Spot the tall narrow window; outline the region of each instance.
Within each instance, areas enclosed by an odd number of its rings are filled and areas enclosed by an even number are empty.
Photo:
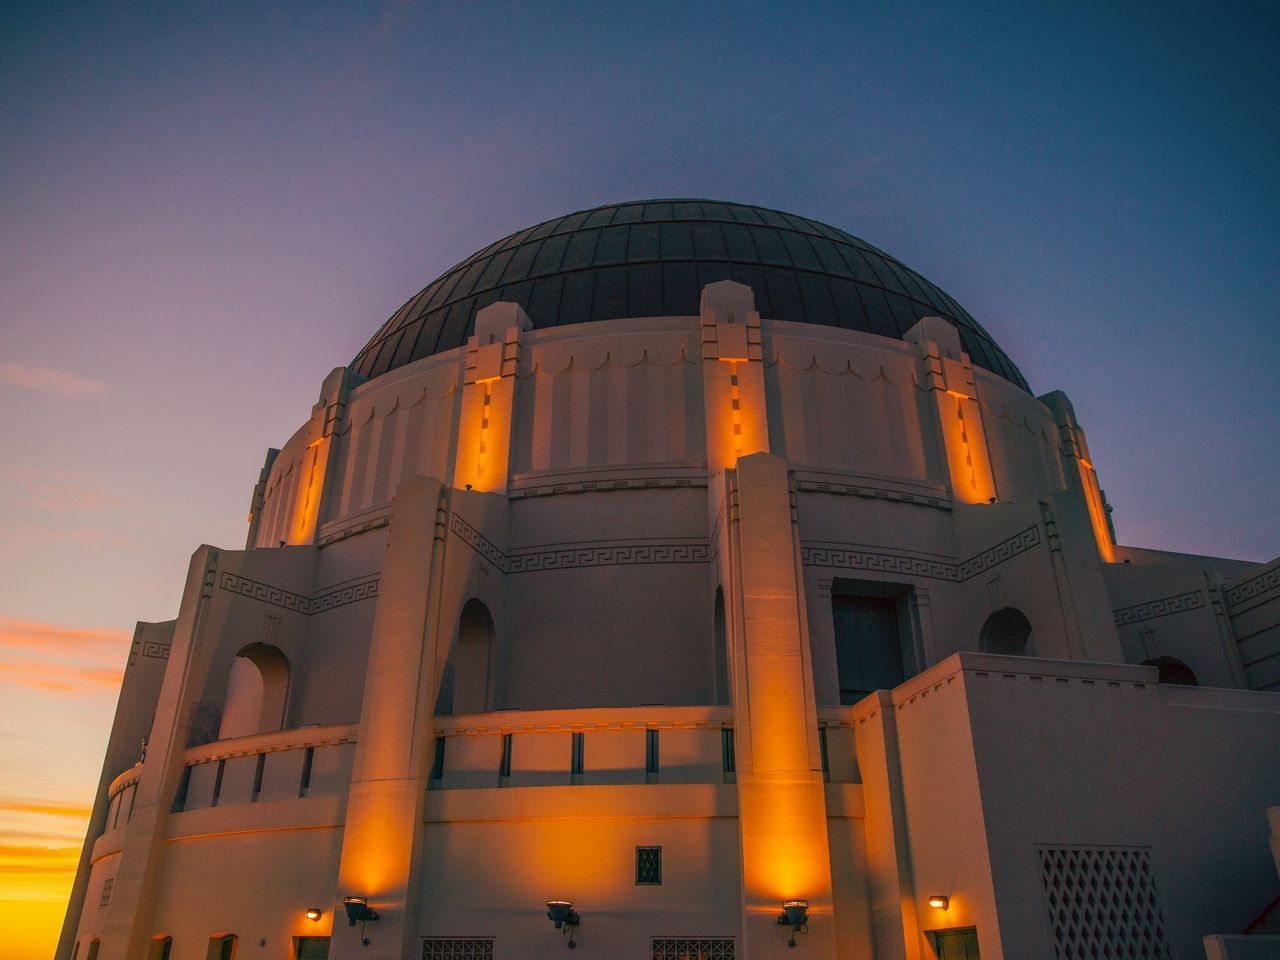
[[[899,634],[897,605],[895,600],[880,597],[836,596],[832,599],[840,699],[841,704],[855,704],[875,689],[891,689],[904,681],[903,657]]]
[[[442,736],[435,737],[435,746],[432,767],[430,772],[429,781],[437,784],[442,780],[444,763],[446,738]]]
[[[584,741],[585,737],[584,733],[578,732],[572,733],[571,752],[571,775],[577,777],[582,777],[584,770]]]
[[[100,948],[100,940],[94,939],[90,942],[85,960],[97,960]]]
[[[307,797],[310,788],[314,753],[314,747],[307,747],[304,754],[303,765],[300,780],[299,797]]]
[[[662,885],[662,846],[636,846],[636,862],[635,881],[636,885]]]
[[[646,782],[657,782],[659,770],[659,730],[649,728],[646,732]]]
[[[257,758],[254,779],[251,797],[251,802],[257,802],[261,791],[265,765],[265,753],[258,753]]]
[[[511,772],[512,750],[512,734],[508,733],[503,735],[502,744],[502,751],[499,770],[499,777],[504,779],[510,777]]]
[[[172,807],[172,812],[177,813],[184,810],[190,783],[192,771],[192,767],[188,765],[184,768],[177,791],[176,791]]]
[[[222,786],[225,768],[225,760],[219,760],[217,767],[213,789],[211,805],[215,807],[218,805]]]
[[[722,770],[726,777],[726,783],[736,772],[734,732],[733,727],[724,727],[721,731],[722,763]]]
[[[818,730],[822,772],[824,777],[824,781],[830,781],[830,776],[827,731],[826,726],[820,726]]]

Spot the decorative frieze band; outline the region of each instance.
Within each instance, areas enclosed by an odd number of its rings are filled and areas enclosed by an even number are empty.
[[[1274,566],[1254,577],[1228,589],[1225,594],[1228,604],[1235,606],[1275,590],[1280,590],[1280,567]]]
[[[573,481],[514,487],[508,493],[509,499],[513,500],[539,496],[631,489],[635,490],[707,487],[706,479],[686,476],[674,476],[654,477],[640,477]]]
[[[853,546],[822,543],[802,544],[801,557],[804,565],[848,569],[904,576],[962,582],[993,568],[1039,544],[1041,540],[1038,525],[1034,525],[958,564],[938,559],[915,557],[903,554],[861,550]]]
[[[1114,621],[1117,626],[1130,624],[1205,607],[1205,597],[1202,591],[1197,590],[1182,594],[1149,601],[1113,610]]]
[[[460,539],[501,572],[511,574],[539,571],[597,566],[643,564],[685,564],[710,562],[711,550],[707,542],[699,540],[668,540],[599,542],[558,547],[553,549],[505,553],[459,515],[453,514],[450,528]]]
[[[927,506],[948,511],[952,509],[951,500],[940,497],[886,489],[849,483],[818,481],[805,479],[796,481],[795,488],[803,492],[817,492],[885,500]]]
[[[380,575],[373,575],[356,582],[344,584],[310,597],[224,571],[219,585],[221,589],[309,616],[362,600],[370,599],[377,596]]]
[[[135,641],[130,650],[129,663],[131,667],[139,656],[155,659],[168,660],[170,653],[170,644],[153,641]]]

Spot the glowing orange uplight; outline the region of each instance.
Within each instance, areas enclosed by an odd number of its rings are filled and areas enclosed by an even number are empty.
[[[329,446],[329,437],[319,437],[306,445],[308,462],[300,472],[294,520],[290,532],[289,543],[294,545],[309,544],[314,540],[317,525]]]

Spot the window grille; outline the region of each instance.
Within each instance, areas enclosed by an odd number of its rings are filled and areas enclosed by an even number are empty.
[[[722,771],[726,774],[734,774],[736,770],[734,733],[733,727],[726,727],[721,729],[722,753]]]
[[[100,901],[100,907],[107,907],[110,903],[114,882],[114,878],[109,878],[104,881]]]
[[[494,938],[475,938],[444,937],[440,938],[423,938],[422,960],[493,960]]]
[[[652,949],[651,960],[736,960],[735,943],[733,938],[655,938],[651,940]]]
[[[307,797],[310,786],[314,756],[314,747],[307,747],[304,752],[303,765],[300,781],[299,797]]]
[[[635,883],[639,885],[662,885],[662,846],[637,846],[636,851],[636,860]]]
[[[659,730],[649,728],[646,732],[646,773],[651,780],[656,777],[659,771]]]
[[[571,750],[571,775],[580,776],[584,773],[584,733],[578,732],[572,733]]]
[[[434,756],[428,781],[437,783],[442,780],[445,755],[446,738],[442,736],[436,736],[435,741]]]
[[[1150,864],[1149,850],[1142,848],[1122,848],[1038,847],[1044,892],[1059,960],[1081,957],[1121,956],[1133,960],[1169,960],[1170,954]]]
[[[505,778],[510,777],[511,772],[512,752],[512,734],[508,733],[503,735],[502,742],[502,751],[499,772],[499,778]]]
[[[827,729],[825,726],[820,726],[818,730],[821,761],[821,766],[824,777],[824,781],[830,781],[829,758],[828,750]]]

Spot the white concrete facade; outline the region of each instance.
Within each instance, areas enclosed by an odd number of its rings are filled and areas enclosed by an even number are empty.
[[[1266,813],[1279,802],[1280,674],[1280,567],[1118,547],[1082,429],[1062,393],[1038,398],[970,362],[948,322],[925,317],[902,340],[759,317],[749,287],[725,281],[704,288],[701,316],[622,319],[535,330],[515,303],[485,307],[468,346],[416,361],[364,382],[341,367],[326,379],[310,418],[267,463],[256,488],[246,549],[197,549],[175,621],[140,625],[59,954],[60,960],[135,958],[290,958],[542,957],[565,947],[543,904],[563,897],[578,910],[577,957],[1030,958],[1117,938],[1145,938],[1132,957],[1199,957],[1241,932],[1277,891]],[[786,898],[808,900],[808,923],[793,950],[778,917]],[[1067,923],[1056,899],[1089,888],[1085,924]],[[342,899],[364,896],[380,919],[348,926]],[[660,883],[636,873],[660,846]],[[145,762],[131,748],[150,730]]]

